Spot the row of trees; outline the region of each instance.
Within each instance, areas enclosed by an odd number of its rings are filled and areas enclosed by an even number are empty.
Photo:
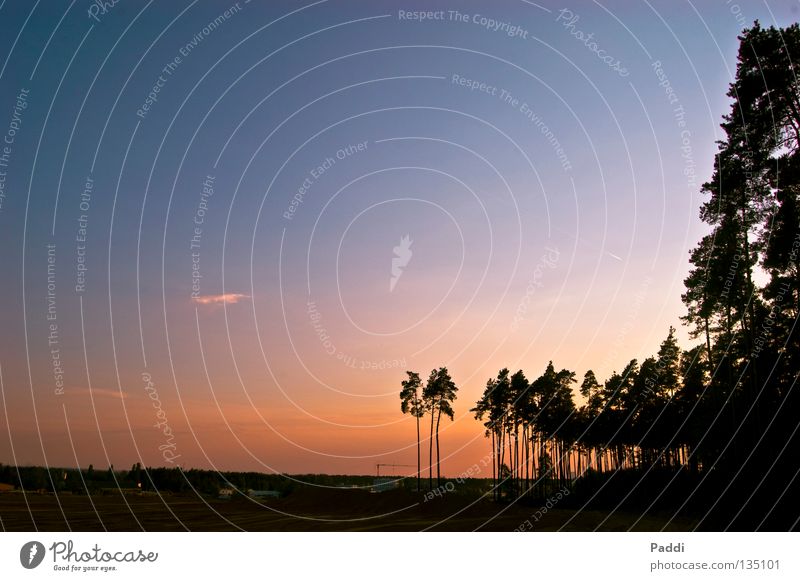
[[[110,488],[117,487],[130,488],[136,487],[141,480],[142,467],[138,463],[133,465],[130,471],[122,470],[115,470],[113,464],[104,470],[96,470],[91,464],[85,469],[33,466],[17,466],[0,464],[0,483],[10,485],[19,490],[34,491],[81,493],[89,493],[96,492],[104,488]]]
[[[730,85],[731,111],[723,120],[724,139],[720,141],[711,179],[701,187],[707,197],[699,214],[710,230],[690,253],[690,272],[684,282],[685,323],[700,344],[686,351],[678,347],[672,327],[657,354],[640,362],[635,359],[601,383],[590,370],[578,387],[575,373],[549,364],[542,375],[530,382],[521,370],[513,374],[505,368],[487,382],[486,390],[472,411],[483,424],[492,447],[494,480],[504,483],[519,495],[542,490],[542,486],[567,484],[588,471],[603,473],[657,467],[696,475],[716,513],[705,518],[716,518],[727,527],[742,523],[745,528],[765,514],[786,519],[790,528],[800,524],[800,489],[799,422],[800,331],[800,145],[800,25],[765,29],[757,22],[741,34],[735,81]],[[404,410],[419,418],[430,412],[432,427],[444,413],[452,417],[452,408],[440,408],[430,388],[419,397],[419,377],[410,373],[402,394]],[[575,405],[576,387],[583,398],[580,406]]]
[[[654,466],[675,469],[682,467],[697,473],[702,469],[704,455],[712,453],[701,445],[707,422],[719,401],[712,397],[701,398],[706,378],[701,346],[682,352],[675,339],[675,329],[671,327],[658,352],[640,363],[636,358],[601,384],[591,370],[587,371],[579,388],[583,403],[576,406],[576,373],[566,369],[556,370],[551,361],[539,377],[530,382],[522,370],[512,374],[506,367],[487,382],[484,393],[471,412],[484,424],[486,437],[491,440],[493,489],[497,498],[502,488],[515,495],[546,495],[556,487],[568,486],[588,469],[601,473]],[[437,486],[440,482],[439,428],[442,415],[453,419],[453,404],[457,389],[445,367],[432,370],[424,387],[418,373],[409,370],[400,390],[401,411],[415,418],[417,430],[417,487],[419,491],[421,474],[421,420],[429,415],[429,487],[433,487],[434,443]]]
[[[409,414],[416,419],[417,443],[417,491],[421,489],[421,453],[420,422],[426,414],[430,414],[429,463],[428,479],[429,489],[433,489],[433,446],[435,437],[436,453],[436,472],[437,486],[441,484],[439,435],[440,427],[440,422],[443,415],[453,420],[454,416],[453,403],[456,398],[458,389],[445,366],[431,371],[424,387],[418,373],[411,371],[406,371],[408,378],[402,382],[402,388],[400,393],[401,405],[401,411],[405,414]]]
[[[800,484],[799,425],[800,396],[795,384],[800,376],[800,264],[800,81],[800,28],[796,23],[784,29],[764,28],[757,22],[741,34],[735,81],[730,85],[731,111],[723,120],[724,139],[720,141],[711,179],[701,187],[707,198],[699,214],[710,230],[690,253],[690,270],[682,297],[687,309],[683,321],[701,344],[687,351],[678,348],[672,328],[657,354],[640,362],[635,359],[601,383],[590,370],[578,387],[574,372],[549,365],[542,375],[530,382],[522,371],[512,374],[505,368],[489,381],[473,412],[483,423],[493,446],[495,480],[507,481],[515,491],[525,493],[545,482],[563,484],[590,470],[600,472],[656,466],[704,474],[699,480],[719,483],[710,494],[722,515],[726,505],[740,516],[745,504],[770,503],[770,512],[797,497],[791,492]],[[581,406],[574,404],[575,387],[583,397]],[[757,494],[771,487],[783,494]]]
[[[472,411],[477,419],[484,422],[485,435],[491,439],[495,497],[500,495],[501,486],[516,496],[532,494],[544,496],[557,488],[571,485],[573,481],[590,470],[601,473],[626,469],[658,468],[701,470],[703,453],[700,437],[713,404],[710,399],[700,400],[703,384],[703,367],[697,364],[702,347],[683,352],[677,344],[674,327],[670,329],[657,354],[642,361],[633,358],[622,370],[601,383],[592,370],[587,371],[578,389],[584,401],[579,407],[575,402],[576,373],[567,369],[556,371],[551,361],[539,378],[529,381],[522,369],[512,375],[506,367],[487,382],[484,393]]]
[[[290,478],[285,474],[268,474],[257,472],[225,472],[213,470],[194,469],[186,470],[176,467],[145,467],[136,462],[129,470],[115,469],[113,465],[105,469],[96,469],[91,465],[84,469],[55,467],[0,465],[0,484],[8,484],[21,491],[42,491],[60,493],[66,492],[74,494],[93,494],[121,489],[139,489],[143,491],[166,493],[206,494],[216,496],[221,488],[232,487],[240,491],[251,489],[280,491],[283,496],[291,493],[295,487],[303,483],[313,485],[334,487],[355,485],[366,488],[373,484],[373,477],[367,476],[307,474]]]

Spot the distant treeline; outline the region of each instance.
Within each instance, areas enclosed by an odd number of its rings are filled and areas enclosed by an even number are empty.
[[[293,489],[304,484],[337,487],[357,486],[367,488],[373,484],[374,476],[332,475],[315,474],[299,475],[271,474],[252,472],[219,472],[211,470],[158,467],[145,468],[138,464],[133,465],[130,470],[119,470],[112,467],[98,470],[91,465],[87,469],[65,468],[47,468],[39,466],[14,466],[0,464],[0,484],[9,484],[17,489],[32,492],[65,492],[75,494],[95,494],[106,492],[140,490],[144,492],[175,493],[197,493],[216,496],[222,488],[232,488],[246,494],[249,489],[279,491],[282,496],[289,494]]]

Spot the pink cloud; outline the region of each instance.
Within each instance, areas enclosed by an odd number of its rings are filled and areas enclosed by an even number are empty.
[[[192,298],[193,302],[204,305],[229,304],[234,304],[239,302],[240,300],[250,298],[249,295],[238,293],[224,293],[226,294],[210,295],[205,295],[197,296]]]
[[[93,397],[104,397],[116,399],[124,399],[128,397],[128,394],[115,389],[95,388],[90,389],[88,388],[66,388],[64,392],[65,394],[74,395],[90,395]]]

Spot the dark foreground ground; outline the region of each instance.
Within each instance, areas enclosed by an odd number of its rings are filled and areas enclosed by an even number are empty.
[[[285,498],[256,501],[241,497],[229,501],[186,495],[104,495],[0,494],[0,523],[4,531],[141,531],[237,531],[417,531],[424,530],[447,531],[513,531],[520,528],[537,531],[619,531],[692,530],[696,522],[686,517],[673,518],[671,513],[642,515],[638,513],[589,510],[560,506],[545,507],[542,503],[518,504],[500,504],[480,498],[454,494],[426,501],[422,495],[402,490],[373,493],[363,490],[320,489],[310,487],[294,491]]]

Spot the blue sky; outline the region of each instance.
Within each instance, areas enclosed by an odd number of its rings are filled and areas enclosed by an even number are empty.
[[[21,89],[29,91],[10,150],[1,214],[0,361],[8,420],[0,415],[0,461],[102,463],[102,456],[161,464],[141,374],[152,374],[188,464],[302,471],[365,471],[375,457],[408,461],[407,426],[397,409],[396,393],[404,371],[447,364],[462,388],[445,467],[456,472],[482,449],[480,428],[466,413],[488,377],[505,365],[538,375],[550,359],[581,374],[591,367],[602,377],[652,353],[683,312],[680,300],[689,251],[704,232],[698,218],[701,184],[709,178],[741,28],[754,20],[784,26],[796,20],[797,3],[779,2],[452,3],[394,2],[120,2],[103,12],[84,1],[0,3],[0,132],[7,133]],[[47,297],[48,243],[56,245],[54,294],[63,394],[55,390]],[[393,249],[407,235],[412,256],[391,289]],[[85,288],[78,291],[79,250],[85,252]],[[432,13],[424,22],[405,17],[419,10]],[[87,242],[75,240],[84,215]],[[81,199],[91,177],[91,199]]]

